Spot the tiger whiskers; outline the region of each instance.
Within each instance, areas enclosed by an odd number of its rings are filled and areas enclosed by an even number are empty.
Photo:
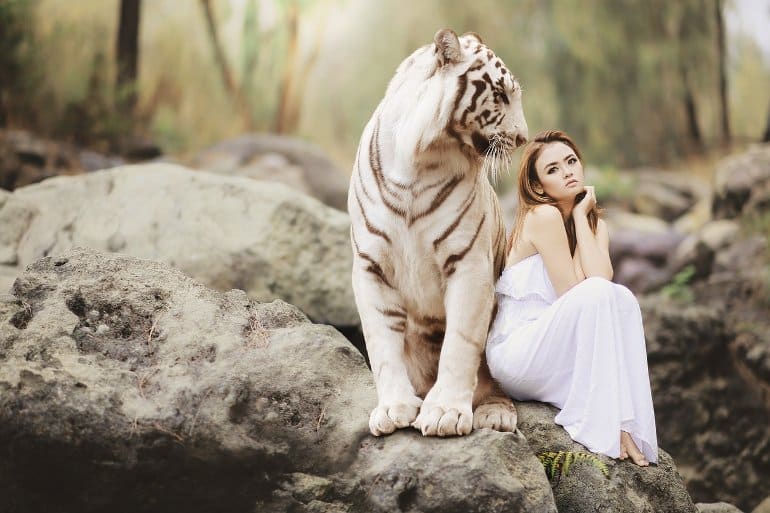
[[[491,178],[493,185],[497,185],[497,181],[502,169],[509,170],[512,163],[512,145],[507,139],[495,133],[490,140],[490,145],[484,155],[484,160],[482,164],[482,172]]]

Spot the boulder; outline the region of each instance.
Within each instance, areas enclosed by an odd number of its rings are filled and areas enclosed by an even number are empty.
[[[640,178],[638,186],[634,193],[632,202],[633,210],[640,214],[660,218],[670,223],[686,212],[692,207],[694,202],[692,197],[666,184]]]
[[[576,465],[552,489],[535,454],[543,450],[580,448],[553,422],[554,408],[520,403],[521,434],[478,430],[466,437],[445,439],[425,438],[410,428],[380,439],[368,435],[368,414],[376,400],[372,377],[361,356],[333,327],[311,324],[302,312],[280,300],[257,303],[238,290],[221,293],[209,289],[163,263],[78,248],[35,261],[14,284],[13,295],[0,299],[0,492],[8,512],[67,511],[242,511],[351,512],[429,511],[454,512],[557,511],[597,511],[612,506],[612,511],[695,511],[670,458],[662,452],[659,466],[644,469],[603,458],[611,469],[608,480],[589,466]]]
[[[770,145],[757,145],[742,153],[729,156],[721,161],[716,167],[714,181],[715,191],[712,212],[716,219],[729,219],[738,217],[742,214],[760,213],[767,210],[770,205]]]
[[[310,323],[298,309],[283,302],[257,303],[236,289],[223,294],[209,289],[164,264],[77,248],[33,263],[14,285],[13,298],[0,304],[0,449],[6,471],[3,486],[15,485],[20,495],[5,496],[20,511],[100,511],[105,509],[170,511],[248,510],[260,495],[268,496],[284,473],[331,473],[346,468],[357,457],[359,444],[367,438],[367,415],[375,399],[371,378],[361,355],[332,327]]]
[[[684,238],[684,235],[671,230],[663,232],[648,232],[630,229],[614,229],[610,235],[610,253],[613,263],[619,263],[626,258],[643,258],[660,267],[664,266],[669,257]]]
[[[729,245],[737,241],[740,235],[740,227],[737,222],[730,220],[716,220],[705,224],[698,231],[687,236],[678,246],[671,256],[670,265],[674,272],[678,272],[688,265],[693,265],[695,269],[694,278],[699,279],[708,277],[712,271],[712,265],[717,254]]]
[[[687,305],[671,301],[660,295],[641,297],[652,391],[660,446],[666,447],[676,461],[691,495],[700,502],[727,501],[746,511],[770,492],[770,485],[765,478],[770,472],[770,462],[765,451],[759,448],[770,447],[770,432],[766,429],[770,408],[763,400],[764,391],[760,380],[747,371],[736,334],[737,324],[722,306],[708,305],[700,294],[695,294],[701,305]],[[713,297],[721,297],[726,288],[722,286],[707,293]]]
[[[104,155],[93,151],[80,149],[68,143],[43,139],[23,130],[0,130],[0,188],[11,190],[40,181],[53,176],[74,174],[117,166],[125,163],[121,157]]]
[[[744,513],[739,509],[731,504],[723,502],[716,503],[697,503],[696,506],[699,513]]]
[[[600,511],[623,512],[696,512],[695,507],[685,488],[682,478],[678,473],[671,457],[664,450],[659,450],[659,464],[643,468],[635,465],[630,460],[622,461],[599,455],[600,460],[607,466],[609,473],[608,479],[596,468],[588,464],[573,464],[567,474],[561,476],[552,489],[559,512],[584,513]],[[565,451],[587,451],[583,446],[571,440],[567,432],[553,423],[558,410],[552,406],[535,402],[517,403],[519,414],[519,428],[526,437],[534,453]]]
[[[635,293],[645,293],[660,289],[661,287],[670,282],[673,276],[671,272],[665,268],[658,267],[646,259],[632,257],[621,259],[619,265],[614,265],[615,272],[614,273],[613,281],[624,285]]]
[[[18,264],[18,246],[21,238],[27,230],[32,219],[37,214],[37,209],[31,204],[0,188],[0,226],[2,226],[2,230],[0,230],[0,266],[12,266]]]
[[[711,220],[711,211],[713,199],[711,194],[707,194],[699,199],[692,208],[678,218],[673,223],[673,227],[676,232],[683,233],[691,233],[697,230]]]
[[[665,221],[653,216],[643,215],[615,209],[610,210],[608,209],[605,216],[611,234],[620,231],[626,230],[651,234],[661,235],[670,232],[670,225]]]
[[[258,179],[279,181],[308,193],[328,205],[347,212],[347,198],[349,183],[349,174],[340,170],[321,149],[301,139],[273,134],[247,134],[221,142],[203,151],[192,160],[192,167],[220,174],[246,176]]]
[[[359,325],[350,279],[352,260],[347,215],[280,184],[192,171],[181,166],[159,163],[115,168],[74,177],[57,177],[16,191],[13,197],[35,207],[38,212],[16,247],[20,268],[43,256],[57,254],[77,245],[167,262],[207,285],[219,290],[242,289],[252,298],[260,300],[282,299],[299,307],[314,321],[346,328]]]

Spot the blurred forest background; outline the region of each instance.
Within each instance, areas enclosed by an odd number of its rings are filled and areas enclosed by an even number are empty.
[[[589,160],[600,167],[666,166],[770,137],[770,0],[534,0],[465,2],[458,0],[151,0],[0,0],[0,127],[25,129],[45,137],[68,141],[105,153],[127,154],[126,144],[138,137],[154,142],[164,153],[186,156],[218,141],[248,131],[285,133],[300,136],[324,148],[343,169],[349,169],[361,132],[399,62],[416,47],[429,43],[438,27],[478,32],[520,79],[524,88],[524,106],[531,133],[550,126],[565,129],[582,145]]]

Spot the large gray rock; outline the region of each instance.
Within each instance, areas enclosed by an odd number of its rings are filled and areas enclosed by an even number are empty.
[[[18,248],[20,240],[26,231],[32,219],[37,211],[35,207],[29,203],[4,190],[0,189],[0,234],[0,265],[5,266],[16,265],[18,261]],[[5,292],[4,288],[0,292]]]
[[[694,277],[698,279],[707,277],[711,274],[714,260],[721,250],[738,240],[740,233],[740,227],[737,222],[723,219],[709,222],[693,233],[689,235],[676,247],[671,256],[669,264],[672,271],[677,272],[689,265],[693,265],[695,269]]]
[[[641,302],[647,342],[648,361],[660,444],[672,454],[692,496],[702,502],[728,501],[747,511],[770,492],[770,485],[765,478],[770,472],[770,459],[762,448],[770,446],[770,432],[767,428],[770,406],[764,401],[770,381],[765,380],[747,364],[750,350],[763,340],[743,340],[736,335],[736,330],[743,329],[725,309],[725,304],[704,306],[706,301],[696,288],[696,296],[703,305],[687,305],[673,302],[659,295],[642,298]],[[723,285],[703,292],[723,302],[729,297],[729,288]],[[755,357],[763,363],[762,354],[756,353]]]
[[[167,262],[207,285],[219,290],[242,289],[251,297],[260,300],[280,298],[297,306],[315,321],[342,327],[358,326],[359,321],[349,276],[352,262],[347,215],[280,184],[197,172],[172,164],[147,164],[116,168],[75,177],[59,177],[16,190],[13,197],[32,205],[39,211],[16,246],[20,268],[43,256],[57,254],[79,245]]]
[[[78,249],[73,250],[37,261],[15,282],[14,295],[0,302],[0,453],[0,490],[9,511],[313,511],[389,512],[400,507],[409,511],[555,511],[551,491],[541,466],[521,435],[486,432],[452,440],[427,439],[412,430],[376,440],[368,434],[368,414],[376,401],[372,377],[361,355],[330,326],[311,324],[299,310],[283,302],[257,303],[240,291],[214,292],[160,263]]]
[[[659,464],[644,468],[634,465],[630,460],[622,461],[599,456],[609,469],[609,478],[605,477],[598,469],[588,464],[574,464],[567,475],[562,475],[553,489],[555,500],[560,512],[580,513],[601,511],[614,512],[680,513],[695,512],[695,507],[685,488],[682,478],[678,473],[671,457],[665,451],[659,450]],[[584,447],[571,440],[567,432],[554,424],[554,417],[559,410],[549,405],[533,402],[517,403],[519,414],[519,428],[526,437],[535,453],[566,451],[585,451]]]
[[[642,258],[628,257],[620,260],[619,265],[613,263],[614,269],[613,281],[624,285],[636,293],[645,293],[658,290],[671,281],[673,275],[670,270],[664,267],[658,267],[650,261]]]
[[[122,165],[126,162],[120,157],[104,155],[88,150],[83,150],[65,142],[42,139],[32,133],[21,130],[0,130],[0,188],[10,190],[38,182],[53,176],[75,174]]]
[[[723,502],[716,503],[700,503],[696,504],[699,513],[744,513],[739,509],[731,504]]]
[[[715,190],[712,211],[715,219],[732,218],[738,217],[742,214],[759,213],[767,210],[770,205],[770,145],[755,145],[744,153],[729,156],[719,163],[715,172]]]
[[[301,139],[275,134],[247,134],[221,142],[201,152],[193,161],[192,166],[204,170],[222,174],[244,176],[257,179],[279,181],[311,195],[330,206],[346,212],[349,173],[340,170],[321,149]]]
[[[0,434],[6,478],[18,476],[19,491],[28,490],[28,496],[13,497],[19,511],[30,511],[37,501],[56,501],[64,490],[63,510],[73,510],[76,504],[91,512],[123,500],[138,508],[159,510],[175,500],[199,511],[219,504],[246,505],[273,486],[269,480],[287,471],[320,473],[344,469],[357,455],[359,442],[367,436],[367,414],[375,398],[370,376],[360,354],[330,326],[310,324],[299,310],[281,301],[258,304],[237,289],[223,294],[208,289],[163,264],[116,255],[104,255],[87,250],[76,249],[35,262],[15,283],[13,300],[2,303],[0,322]],[[214,479],[202,488],[190,488],[189,479]]]
[[[331,327],[311,324],[299,310],[283,302],[257,303],[240,291],[215,292],[161,263],[76,248],[35,262],[15,283],[14,295],[0,300],[0,495],[9,512],[66,511],[149,511],[442,512],[484,512],[559,511],[694,511],[670,459],[662,452],[660,466],[642,469],[627,462],[609,462],[610,480],[578,465],[552,489],[535,454],[541,450],[579,448],[553,420],[552,407],[520,404],[522,434],[479,430],[466,437],[447,439],[425,438],[410,428],[380,439],[368,435],[368,413],[376,400],[372,377],[361,355]]]

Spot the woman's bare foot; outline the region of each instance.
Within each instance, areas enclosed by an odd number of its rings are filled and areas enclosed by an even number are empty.
[[[620,459],[624,460],[630,457],[634,463],[640,466],[649,466],[649,462],[634,442],[629,433],[625,431],[621,431],[621,444]]]

